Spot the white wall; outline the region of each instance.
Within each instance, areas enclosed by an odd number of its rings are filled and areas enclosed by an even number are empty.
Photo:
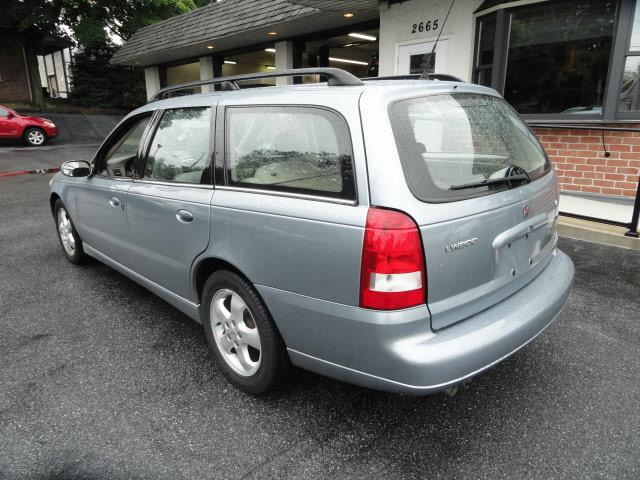
[[[160,76],[160,72],[159,67],[155,66],[145,68],[145,83],[146,87],[147,99],[150,100],[161,88]]]
[[[65,82],[64,59],[61,51],[57,51],[53,53],[53,61],[55,69],[55,73],[57,81],[59,94],[61,98],[67,98],[68,94],[67,90],[67,86]]]
[[[398,46],[409,44],[435,40],[440,30],[433,31],[412,33],[412,25],[437,19],[441,28],[452,0],[407,0],[409,1],[391,5],[382,2],[380,8],[380,32],[379,55],[380,68],[379,75],[394,75],[396,71],[396,54]],[[473,35],[475,24],[473,13],[481,4],[482,0],[457,0],[442,31],[441,39],[449,38],[450,71],[437,73],[449,73],[467,81],[471,80],[474,40]]]
[[[214,64],[212,56],[199,57],[200,80],[206,80],[214,78]],[[208,85],[203,85],[201,89],[202,93],[206,93],[215,91],[215,84],[210,84]]]
[[[288,70],[293,68],[293,42],[289,41],[275,42],[275,62],[276,70]],[[293,77],[281,77],[276,79],[276,85],[280,86],[293,84]]]
[[[45,66],[45,60],[43,56],[37,56],[39,72],[40,74],[41,84],[42,88],[47,88],[48,86],[47,82],[47,78]]]

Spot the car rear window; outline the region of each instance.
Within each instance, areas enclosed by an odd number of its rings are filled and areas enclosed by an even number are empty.
[[[550,165],[538,140],[510,106],[500,98],[487,95],[461,93],[429,96],[397,101],[390,108],[390,117],[395,138],[406,180],[413,194],[422,201],[431,202],[455,201],[496,192],[509,188],[507,183],[476,188],[460,188],[460,186],[505,177],[510,166],[525,170],[532,182],[550,169]]]

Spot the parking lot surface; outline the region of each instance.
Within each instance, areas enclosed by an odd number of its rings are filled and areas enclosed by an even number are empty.
[[[514,479],[519,478],[640,478],[640,253],[577,241],[561,240],[561,246],[576,262],[576,284],[568,303],[553,326],[522,350],[475,380],[455,396],[406,397],[363,389],[300,371],[286,388],[267,397],[253,398],[228,385],[211,360],[201,327],[141,287],[97,261],[81,268],[65,262],[48,205],[48,176],[30,175],[0,179],[0,468],[1,479],[105,479],[424,478]]]
[[[0,172],[6,172],[26,170],[44,169],[54,167],[59,167],[63,162],[73,160],[91,160],[95,151],[97,150],[97,145],[93,144],[89,145],[65,145],[58,142],[53,142],[49,145],[42,147],[28,147],[16,142],[6,142],[0,143]],[[0,198],[5,199],[0,193]],[[2,187],[0,187],[0,192],[2,192]]]

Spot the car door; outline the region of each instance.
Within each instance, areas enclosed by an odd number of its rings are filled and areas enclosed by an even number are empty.
[[[0,106],[0,137],[14,137],[18,134],[18,130],[16,122],[10,117],[10,111]]]
[[[148,153],[138,169],[138,174],[127,194],[127,215],[134,251],[132,269],[155,283],[186,299],[194,300],[189,279],[190,270],[196,256],[205,250],[209,241],[210,206],[213,194],[211,159],[214,119],[213,106],[168,109],[159,113],[154,130],[146,148]]]
[[[94,174],[88,177],[79,178],[74,188],[68,190],[68,196],[65,200],[83,242],[100,253],[121,264],[127,266],[130,257],[131,241],[126,215],[127,192],[131,186],[133,178],[133,166],[141,151],[141,143],[146,129],[150,122],[151,112],[128,120],[116,129],[99,150],[94,161]]]

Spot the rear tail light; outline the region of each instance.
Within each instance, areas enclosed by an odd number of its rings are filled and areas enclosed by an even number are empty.
[[[360,295],[360,307],[381,310],[404,309],[425,303],[425,290],[424,286],[425,277],[423,253],[418,227],[408,215],[396,211],[377,208],[370,208],[367,215],[362,256]]]

